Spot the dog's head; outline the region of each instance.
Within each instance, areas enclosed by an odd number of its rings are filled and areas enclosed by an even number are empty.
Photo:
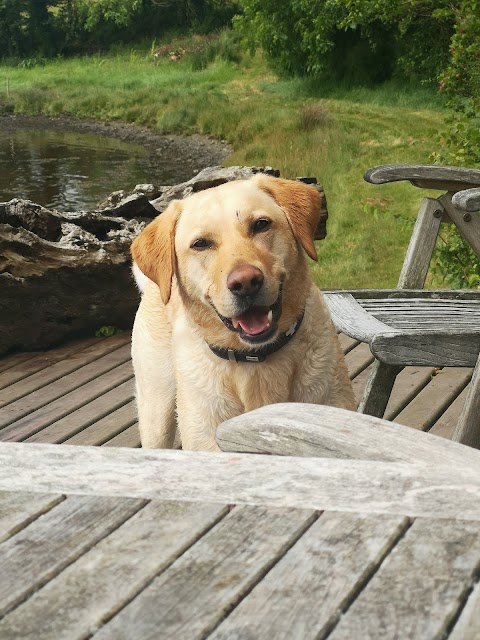
[[[210,338],[223,347],[235,335],[234,344],[258,344],[273,340],[280,331],[286,330],[302,310],[309,284],[303,250],[313,259],[317,258],[313,237],[320,213],[320,197],[316,189],[300,182],[279,179],[259,174],[251,179],[231,182],[193,195],[181,201],[173,201],[166,210],[144,229],[132,245],[132,255],[141,272],[158,285],[165,305],[169,302],[174,274],[184,303],[199,327],[208,328]]]

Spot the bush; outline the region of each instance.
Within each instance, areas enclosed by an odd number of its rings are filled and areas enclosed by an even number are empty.
[[[456,12],[456,24],[450,47],[450,62],[440,76],[440,91],[446,95],[448,112],[445,129],[440,136],[440,151],[431,155],[436,163],[472,167],[480,167],[480,2],[476,0],[463,0]],[[433,273],[446,285],[459,288],[480,286],[480,268],[479,259],[455,228],[451,228],[438,242]]]

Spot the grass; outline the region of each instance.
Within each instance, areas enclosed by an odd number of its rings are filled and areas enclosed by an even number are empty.
[[[352,89],[312,80],[277,78],[260,56],[244,57],[240,64],[217,58],[202,68],[187,56],[176,62],[164,60],[155,65],[148,51],[130,50],[109,55],[45,62],[31,68],[0,65],[0,78],[9,77],[10,98],[0,97],[0,104],[25,114],[64,115],[123,121],[149,127],[156,132],[188,134],[201,133],[228,140],[235,149],[225,164],[270,165],[279,169],[284,177],[315,176],[324,185],[329,209],[328,236],[319,245],[320,260],[311,267],[317,283],[324,288],[395,287],[414,219],[423,193],[409,184],[399,184],[376,187],[365,184],[361,176],[368,167],[388,163],[426,163],[438,144],[436,139],[442,124],[442,103],[433,90],[391,84],[375,89],[362,88]]]

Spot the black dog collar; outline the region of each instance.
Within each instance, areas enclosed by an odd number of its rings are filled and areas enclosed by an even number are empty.
[[[266,357],[276,352],[288,343],[297,332],[301,325],[304,315],[304,311],[286,332],[282,334],[273,342],[260,349],[249,351],[240,351],[208,345],[212,352],[220,358],[234,362],[260,363],[264,361]]]

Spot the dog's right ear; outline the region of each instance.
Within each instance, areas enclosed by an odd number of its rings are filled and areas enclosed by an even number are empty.
[[[175,269],[175,253],[174,244],[176,224],[182,209],[182,201],[172,201],[166,210],[149,223],[134,241],[131,247],[131,252],[135,262],[145,276],[156,283],[159,287],[163,303],[167,304],[170,299],[172,280]]]

